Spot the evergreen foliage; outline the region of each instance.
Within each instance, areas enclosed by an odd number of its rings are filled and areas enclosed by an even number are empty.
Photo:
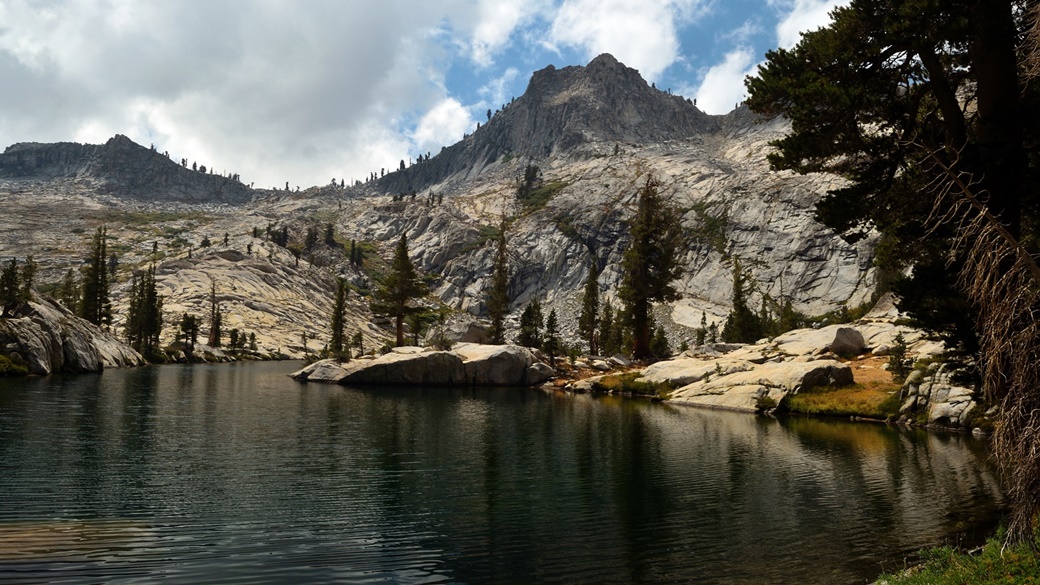
[[[599,355],[599,336],[597,329],[599,322],[599,304],[598,265],[594,258],[589,269],[582,300],[582,307],[579,314],[578,325],[579,334],[584,338],[589,347],[590,355]]]
[[[0,307],[2,307],[2,316],[7,317],[20,302],[20,289],[18,279],[18,269],[16,259],[12,258],[9,263],[0,274]]]
[[[562,352],[563,348],[562,342],[560,335],[557,317],[555,309],[552,309],[545,322],[545,334],[543,342],[543,350],[548,356],[550,365],[555,368],[555,357]]]
[[[332,355],[337,358],[350,357],[349,346],[344,352],[345,346],[345,315],[347,284],[345,280],[341,278],[337,278],[337,284],[332,314],[330,322],[331,336],[329,345],[329,349]]]
[[[520,329],[517,342],[521,346],[532,348],[540,348],[542,345],[542,336],[543,318],[540,301],[535,300],[526,306],[521,316],[519,325]]]
[[[153,264],[148,270],[140,274],[134,274],[131,286],[128,311],[124,325],[124,334],[128,344],[148,359],[152,358],[159,346],[162,323],[162,310],[163,298],[157,293],[155,278],[155,269]]]
[[[371,305],[373,312],[394,317],[396,333],[396,346],[404,346],[404,317],[408,314],[422,310],[422,307],[411,306],[411,302],[428,294],[427,287],[420,277],[409,257],[406,235],[402,234],[396,249],[389,273],[383,283],[376,292],[374,300]]]
[[[671,357],[672,351],[667,338],[665,330],[661,327],[657,327],[651,342],[651,351],[654,357],[658,359],[665,359]]]
[[[600,349],[603,355],[612,356],[620,352],[620,348],[613,343],[612,332],[614,325],[614,319],[615,319],[613,307],[609,300],[604,303],[601,316],[599,320],[599,329]]]
[[[110,325],[112,320],[112,312],[109,294],[107,240],[107,228],[103,226],[97,229],[92,241],[90,257],[85,271],[82,289],[83,296],[80,305],[80,316],[97,325]]]
[[[211,287],[210,302],[211,306],[210,319],[210,330],[208,340],[208,346],[215,348],[220,347],[222,334],[222,315],[220,307],[216,297],[215,283],[211,283]]]
[[[58,288],[58,299],[61,304],[74,313],[76,312],[80,297],[81,296],[79,282],[73,269],[69,268],[66,272]]]
[[[739,261],[734,261],[733,272],[733,281],[731,297],[732,308],[726,320],[722,334],[723,340],[728,343],[754,343],[763,337],[764,331],[762,320],[760,316],[755,314],[748,306],[748,298],[751,291],[749,278],[742,268]]]
[[[27,302],[31,300],[32,295],[32,291],[35,285],[35,281],[38,270],[38,265],[35,261],[32,255],[29,255],[24,262],[21,270],[21,274],[19,290],[19,300],[23,302]]]
[[[198,339],[200,320],[198,317],[185,313],[182,317],[179,328],[179,334],[183,341],[185,348],[185,352],[189,354],[193,352]]]
[[[649,176],[640,192],[637,212],[630,222],[631,243],[623,258],[622,265],[623,276],[619,294],[632,321],[633,355],[637,360],[652,357],[649,318],[651,304],[656,301],[671,301],[679,298],[679,294],[672,284],[682,273],[678,262],[683,236],[679,213],[664,202],[660,194],[658,181]]]
[[[505,222],[503,221],[499,231],[491,287],[486,300],[486,304],[491,324],[490,334],[492,344],[499,345],[505,343],[504,319],[508,311],[509,301],[508,289],[509,285],[507,250],[507,243],[505,235]]]

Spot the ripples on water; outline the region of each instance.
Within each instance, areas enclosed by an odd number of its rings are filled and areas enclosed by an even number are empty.
[[[969,437],[894,430],[881,426],[799,418],[781,419],[673,407],[607,398],[556,396],[532,390],[357,389],[297,384],[284,376],[295,364],[271,363],[210,366],[173,366],[44,379],[0,380],[0,582],[96,583],[201,582],[242,583],[334,582],[405,583],[864,583],[884,569],[895,570],[920,547],[992,526],[1000,494],[982,444]]]

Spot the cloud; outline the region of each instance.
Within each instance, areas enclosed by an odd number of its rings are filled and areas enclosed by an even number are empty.
[[[786,10],[776,27],[777,41],[780,47],[785,48],[793,47],[800,39],[802,32],[812,31],[828,25],[831,21],[829,14],[835,7],[847,5],[850,0],[795,0],[785,2],[779,5],[782,10]]]
[[[746,96],[744,78],[754,72],[754,54],[749,48],[739,48],[727,54],[722,63],[717,64],[708,69],[699,88],[695,92],[697,104],[700,109],[710,114],[725,114],[732,110],[736,104],[744,100]]]
[[[475,121],[467,108],[454,98],[447,98],[439,102],[426,113],[420,120],[412,134],[412,140],[419,153],[436,150],[443,145],[454,143],[461,139],[464,133],[470,131],[475,125]]]
[[[486,68],[493,64],[495,53],[503,49],[509,42],[513,31],[527,23],[537,15],[547,11],[548,6],[544,1],[530,0],[479,0],[477,7],[478,17],[471,34],[470,48],[472,61],[482,68]]]
[[[549,40],[550,44],[577,48],[589,60],[602,53],[610,53],[628,66],[638,69],[646,80],[658,80],[663,71],[680,59],[680,43],[677,31],[679,25],[693,18],[702,4],[695,0],[564,0],[559,7],[551,26]]]

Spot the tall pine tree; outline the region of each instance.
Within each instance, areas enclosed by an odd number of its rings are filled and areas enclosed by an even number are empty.
[[[408,314],[422,309],[411,304],[414,299],[420,298],[429,293],[426,285],[420,278],[418,273],[409,257],[406,235],[402,234],[396,249],[389,273],[383,283],[376,292],[372,308],[375,313],[391,316],[395,319],[396,345],[399,347],[404,345],[404,317]]]
[[[345,280],[341,278],[337,278],[337,286],[330,326],[331,330],[331,338],[329,346],[330,351],[334,357],[339,358],[345,357],[349,359],[350,355],[349,349],[344,353],[345,341],[345,312],[347,285]]]
[[[632,321],[633,355],[637,360],[652,357],[651,344],[650,312],[652,301],[671,301],[679,298],[678,292],[672,284],[682,273],[678,261],[683,236],[679,213],[664,202],[659,192],[659,182],[649,176],[639,194],[638,208],[635,215],[630,221],[631,244],[623,257],[622,265],[623,275],[619,294]]]
[[[505,342],[504,320],[507,312],[509,303],[508,288],[509,283],[507,253],[507,244],[505,234],[505,222],[503,221],[500,226],[499,234],[497,240],[497,246],[491,288],[488,293],[486,303],[491,323],[490,335],[492,344],[499,345]]]
[[[85,272],[82,289],[83,295],[80,307],[80,316],[97,325],[110,325],[112,320],[111,302],[109,297],[107,239],[107,228],[103,226],[97,229],[92,241],[90,257]]]
[[[589,268],[582,301],[582,306],[578,321],[578,331],[588,344],[590,355],[597,355],[599,350],[599,341],[600,337],[597,332],[599,304],[598,266],[594,257]]]

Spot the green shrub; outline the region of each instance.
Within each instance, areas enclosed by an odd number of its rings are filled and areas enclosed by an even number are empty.
[[[0,354],[0,377],[27,376],[29,372],[27,366],[15,361],[4,355]]]

